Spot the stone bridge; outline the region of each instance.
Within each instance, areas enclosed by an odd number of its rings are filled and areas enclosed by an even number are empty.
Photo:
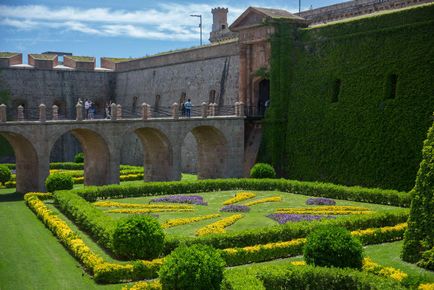
[[[15,152],[16,160],[16,179],[18,192],[45,191],[44,181],[49,174],[50,153],[55,142],[64,134],[69,132],[75,136],[80,143],[85,156],[84,165],[84,185],[96,185],[115,184],[119,183],[120,165],[120,156],[123,149],[123,141],[126,136],[133,134],[137,135],[142,144],[144,154],[144,181],[160,181],[179,180],[181,176],[181,145],[187,133],[191,132],[197,140],[198,162],[198,177],[203,179],[210,178],[243,177],[244,147],[244,117],[239,114],[232,116],[206,116],[187,118],[170,117],[166,118],[97,120],[46,120],[42,117],[37,121],[12,121],[0,120],[0,135],[4,136],[12,146]]]

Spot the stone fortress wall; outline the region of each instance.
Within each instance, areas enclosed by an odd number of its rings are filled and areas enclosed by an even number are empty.
[[[57,105],[59,108],[60,119],[71,119],[75,118],[75,108],[78,98],[84,99],[91,98],[101,109],[107,100],[115,99],[114,91],[115,77],[114,73],[100,72],[94,72],[45,69],[38,69],[26,67],[21,67],[17,63],[18,67],[0,68],[0,91],[4,92],[5,97],[2,101],[7,104],[9,118],[14,119],[16,116],[16,109],[18,105],[23,105],[25,109],[25,118],[34,118],[37,114],[37,107],[42,103],[46,104],[50,109],[52,105]],[[59,141],[53,150],[52,156],[53,160],[72,160],[75,153],[81,150],[78,143],[71,135],[65,135]]]
[[[167,112],[172,104],[188,98],[192,99],[193,105],[198,106],[203,102],[217,103],[219,107],[232,106],[238,99],[238,84],[239,56],[237,43],[233,41],[217,45],[211,45],[143,58],[115,64],[111,63],[113,69],[78,69],[42,60],[35,66],[23,65],[15,62],[11,65],[5,64],[0,70],[0,90],[8,92],[9,98],[7,102],[9,109],[9,115],[13,118],[16,113],[16,107],[23,104],[26,109],[26,116],[31,118],[39,104],[44,103],[49,108],[55,104],[60,108],[59,113],[66,118],[73,119],[75,115],[75,105],[80,97],[83,101],[90,98],[96,105],[98,115],[103,116],[105,103],[112,101],[121,104],[125,112],[132,113],[140,111],[140,105],[144,102]],[[52,161],[71,160],[76,152],[81,151],[78,143],[71,135],[65,135],[57,143],[52,152]],[[182,163],[184,172],[196,172],[197,147],[195,139],[192,134],[188,134],[184,142]],[[143,163],[142,145],[135,135],[125,141],[125,149],[122,158],[122,163],[137,164]],[[41,70],[38,66],[46,67]]]
[[[238,41],[238,33],[230,30],[227,21],[227,9],[218,7],[212,10],[214,21],[210,39],[211,44],[200,47],[169,52],[137,59],[125,59],[101,58],[101,68],[95,68],[95,58],[64,55],[63,62],[55,55],[28,54],[28,64],[22,64],[22,53],[0,53],[0,102],[5,102],[10,109],[9,116],[15,115],[17,106],[21,104],[26,108],[35,110],[40,103],[44,103],[49,108],[55,103],[60,109],[60,114],[70,118],[74,116],[74,107],[78,99],[92,99],[97,105],[97,115],[104,115],[104,106],[109,100],[121,104],[125,112],[138,113],[141,104],[145,102],[164,111],[175,102],[179,103],[183,98],[191,98],[194,105],[199,105],[203,102],[215,102],[222,108],[232,105],[242,97],[240,91],[240,70],[245,71],[245,66],[252,66],[247,62],[240,63],[241,48],[244,43]],[[309,20],[312,25],[374,12],[379,10],[392,9],[424,2],[432,2],[432,0],[356,0],[301,12],[299,15]],[[53,150],[52,157],[55,161],[71,160],[76,152],[80,150],[78,144],[72,136],[64,135]],[[183,171],[194,172],[197,153],[194,137],[190,135],[185,138],[183,149]],[[125,140],[124,154],[122,163],[140,164],[143,159],[139,139],[133,138]],[[251,62],[255,64],[257,54],[253,53]],[[249,86],[250,96],[254,90]]]
[[[193,105],[198,107],[202,102],[211,103],[217,103],[219,107],[223,109],[228,106],[232,106],[238,99],[238,83],[239,59],[238,44],[234,42],[224,44],[207,46],[200,48],[182,51],[175,53],[130,61],[124,63],[116,69],[120,71],[116,75],[116,98],[126,111],[136,112],[138,107],[144,102],[150,104],[154,109],[158,108],[163,112],[169,111],[170,106],[175,102],[179,104],[184,100],[191,98]],[[182,148],[182,165],[184,172],[196,172],[197,157],[196,142],[192,134],[188,134]],[[134,137],[125,141],[126,146],[131,149],[123,152],[122,160],[130,164],[134,164],[136,160],[141,160],[141,143]]]

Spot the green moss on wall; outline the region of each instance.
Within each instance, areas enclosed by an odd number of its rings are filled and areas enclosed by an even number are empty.
[[[265,122],[264,146],[266,153],[262,159],[271,162],[277,168],[281,168],[285,175],[291,178],[305,180],[321,180],[344,184],[410,190],[414,185],[415,177],[421,158],[421,150],[426,131],[432,121],[431,116],[434,106],[434,39],[430,36],[434,35],[434,4],[389,14],[317,28],[301,29],[291,36],[289,25],[284,23],[276,24],[279,32],[272,41],[271,106]],[[396,76],[394,98],[386,97],[390,92],[391,74]],[[281,125],[286,123],[286,130]]]

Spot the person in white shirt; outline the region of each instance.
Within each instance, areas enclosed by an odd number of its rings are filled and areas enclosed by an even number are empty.
[[[89,109],[91,105],[91,101],[87,99],[85,101],[85,118],[88,118],[89,113]]]

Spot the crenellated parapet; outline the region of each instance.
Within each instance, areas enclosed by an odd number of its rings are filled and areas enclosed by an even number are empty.
[[[64,56],[63,66],[64,64],[64,66],[78,70],[82,70],[91,71],[95,70],[95,57],[83,56]]]
[[[28,64],[34,67],[34,68],[43,69],[52,69],[56,66],[58,65],[58,59],[57,55],[53,54],[29,54],[28,57]]]
[[[0,52],[0,68],[6,68],[11,66],[12,65],[21,64],[22,62],[22,55],[21,53],[9,52]]]

